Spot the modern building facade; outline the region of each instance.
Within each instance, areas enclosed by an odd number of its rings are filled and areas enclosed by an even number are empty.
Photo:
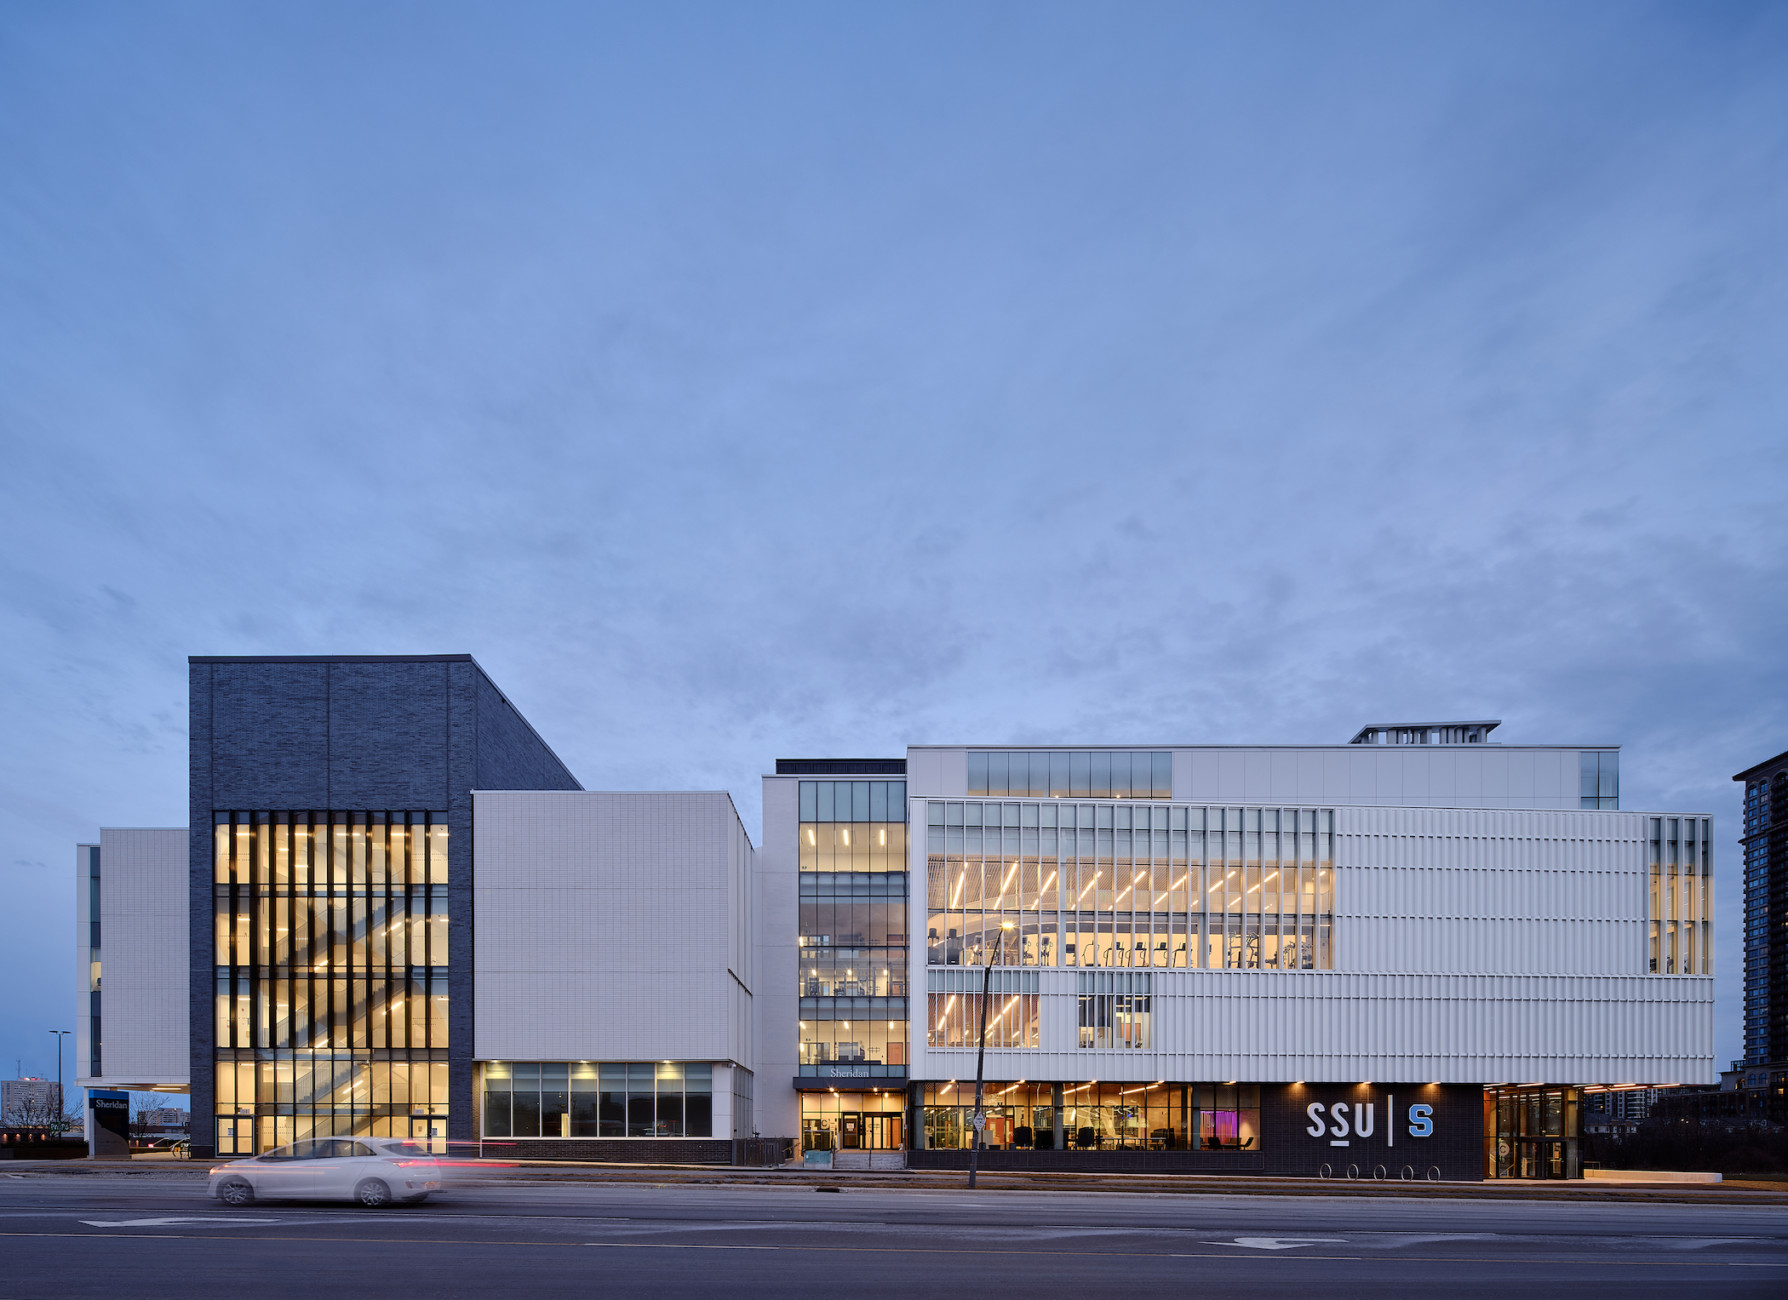
[[[1458,1178],[1573,1175],[1583,1087],[1694,1084],[1712,1077],[1711,818],[1620,809],[1618,746],[1500,745],[1493,721],[1372,724],[1343,746],[911,746],[902,757],[781,759],[763,780],[763,830],[756,846],[724,792],[586,792],[470,658],[193,659],[191,830],[106,833],[76,856],[84,928],[76,941],[98,1057],[83,1084],[190,1088],[195,1152],[244,1153],[323,1133],[401,1134],[524,1158],[736,1161],[754,1137],[786,1139],[821,1158],[948,1167],[966,1162],[985,1024],[985,1165]],[[182,975],[186,1022],[147,1034],[177,1044],[183,1078],[132,1037],[174,986]],[[152,902],[182,870],[185,910],[164,917]]]
[[[1742,852],[1744,864],[1744,1069],[1779,1065],[1788,1073],[1788,751],[1734,776],[1744,787]]]

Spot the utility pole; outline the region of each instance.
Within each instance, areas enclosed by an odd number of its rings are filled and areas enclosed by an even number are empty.
[[[65,1127],[66,1105],[63,1086],[63,1038],[73,1031],[50,1030],[57,1037],[58,1067],[58,1082],[55,1123],[58,1133]]]
[[[984,1056],[991,971],[997,957],[1002,954],[1004,935],[1015,927],[1011,921],[1001,922],[1000,934],[984,968],[984,979],[980,1010],[979,1042],[973,1119],[974,1139],[971,1151],[968,1186],[971,1190],[976,1187],[978,1160],[986,1119],[982,1109]]]

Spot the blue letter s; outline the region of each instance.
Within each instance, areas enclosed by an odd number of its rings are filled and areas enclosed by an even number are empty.
[[[1416,1104],[1409,1107],[1409,1132],[1412,1137],[1423,1138],[1433,1135],[1432,1107],[1427,1104]]]

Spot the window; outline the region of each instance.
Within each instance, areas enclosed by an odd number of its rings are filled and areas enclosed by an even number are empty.
[[[444,1137],[448,1098],[449,992],[449,836],[445,812],[253,812],[217,813],[214,823],[214,1084],[219,1154],[242,1154],[330,1136]]]
[[[1150,1044],[1150,975],[1124,972],[1083,972],[1077,976],[1079,1033],[1077,1047],[1084,1049],[1147,1049]]]
[[[1618,810],[1619,804],[1618,751],[1583,751],[1580,755],[1580,807],[1584,809]]]
[[[799,992],[799,1071],[804,1076],[897,1077],[906,1073],[908,939],[907,804],[904,780],[800,781],[799,786],[799,876],[796,984]]]
[[[1038,1042],[1039,978],[1035,972],[1002,970],[992,972],[939,970],[927,972],[927,1044],[932,1047],[978,1048],[981,1041],[984,978],[989,989],[986,1004],[986,1046],[990,1048],[1037,1048]]]
[[[487,1062],[483,1067],[483,1135],[488,1138],[655,1138],[704,1137],[713,1136],[712,1065],[708,1063]]]
[[[1648,970],[1654,974],[1711,974],[1712,906],[1711,819],[1655,817],[1649,819]]]
[[[1171,799],[1172,756],[1170,751],[1100,751],[1076,752],[1054,751],[970,751],[967,755],[969,796],[1122,799]]]
[[[1053,1149],[1073,1151],[1241,1149],[1260,1150],[1259,1088],[1251,1085],[1165,1083],[1145,1084],[1111,1083],[1047,1084],[995,1081],[983,1086],[983,1109],[987,1119],[983,1142],[992,1148]],[[925,1085],[922,1100],[924,1146],[957,1150],[972,1145],[973,1079]]]
[[[1334,836],[1332,810],[1196,807],[938,800],[926,802],[926,964],[939,966],[1044,966],[1317,970],[1333,968]]]

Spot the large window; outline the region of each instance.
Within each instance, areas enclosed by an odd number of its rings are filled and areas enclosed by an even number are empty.
[[[1151,1035],[1150,974],[1120,971],[1082,971],[1077,974],[1078,1010],[1078,1047],[1084,1049],[1147,1049]]]
[[[996,965],[1179,968],[1332,969],[1334,911],[1333,812],[1318,809],[1149,807],[1124,804],[928,801],[927,806],[927,963],[940,966]]]
[[[1585,751],[1580,754],[1580,808],[1587,809],[1617,810],[1619,806],[1619,790],[1618,751]]]
[[[970,751],[967,756],[969,796],[1119,799],[1171,799],[1172,754],[1167,751],[1100,751]]]
[[[1074,1085],[1017,1082],[989,1082],[983,1088],[983,1107],[988,1120],[983,1143],[996,1148],[1080,1150],[1260,1150],[1260,1090],[1256,1085],[1163,1083],[1139,1084],[1090,1082]],[[971,1080],[926,1085],[922,1096],[925,1146],[946,1149],[972,1146],[974,1086]]]
[[[930,1047],[976,1048],[981,1044],[983,983],[988,983],[985,1030],[988,1048],[1036,1048],[1038,1044],[1039,977],[1035,971],[1021,971],[933,970],[927,972],[927,1042]]]
[[[799,1070],[805,1076],[891,1078],[905,1074],[907,1037],[908,901],[906,796],[903,780],[839,780],[799,782],[799,863],[797,962]]]
[[[218,814],[214,825],[215,1091],[219,1154],[243,1154],[313,1137],[358,1135],[445,1138],[448,1085],[448,832],[444,813],[246,812]]]
[[[708,1137],[713,1136],[712,1065],[708,1063],[644,1062],[489,1062],[483,1068],[483,1133],[486,1138],[657,1138]]]
[[[1711,885],[1711,820],[1655,816],[1649,819],[1649,972],[1656,974],[1710,974],[1712,938]]]

